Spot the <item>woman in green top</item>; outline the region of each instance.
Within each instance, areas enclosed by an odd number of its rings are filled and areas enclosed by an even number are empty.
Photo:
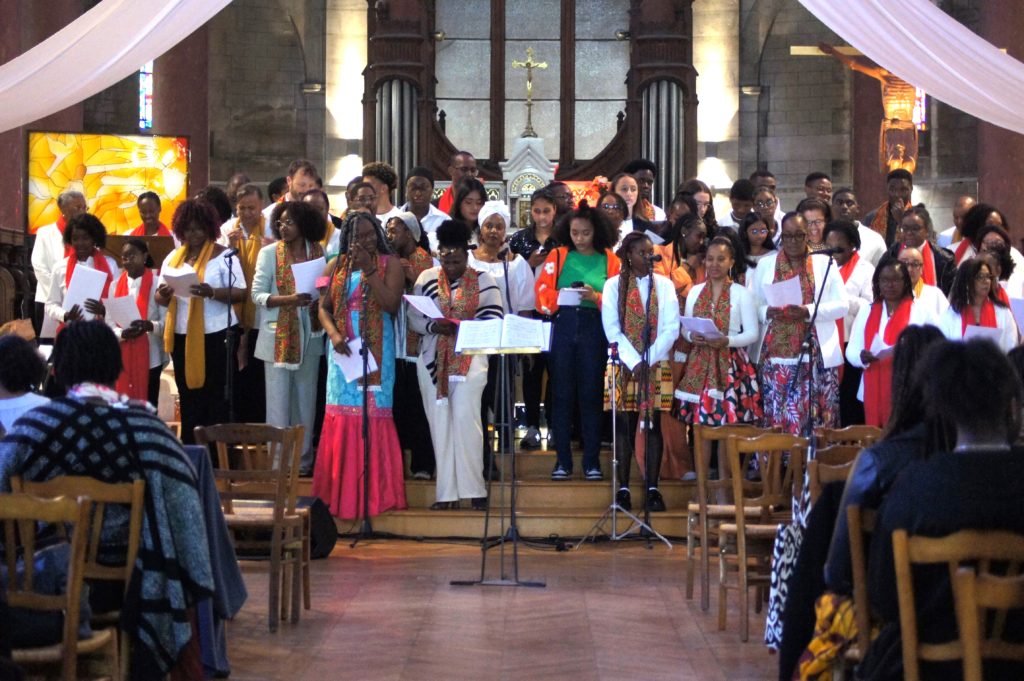
[[[539,271],[535,286],[537,310],[545,315],[554,315],[549,367],[552,388],[551,431],[557,454],[557,461],[551,475],[552,480],[566,480],[571,477],[573,468],[570,443],[573,405],[579,404],[583,450],[584,477],[588,480],[602,480],[599,457],[603,401],[603,373],[607,358],[607,344],[600,315],[601,295],[605,281],[619,272],[620,262],[611,250],[618,237],[606,216],[600,210],[591,208],[585,200],[559,222],[553,235],[558,242],[568,244],[552,251]],[[559,300],[559,291],[567,288],[578,289],[580,293]]]

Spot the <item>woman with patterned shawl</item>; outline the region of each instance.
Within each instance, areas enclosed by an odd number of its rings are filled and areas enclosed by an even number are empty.
[[[409,328],[421,335],[416,371],[436,458],[436,500],[431,510],[458,508],[460,499],[471,499],[472,507],[479,510],[487,508],[487,494],[483,478],[481,400],[487,377],[487,356],[455,353],[458,324],[462,320],[502,318],[503,310],[500,291],[494,279],[487,272],[477,272],[467,265],[471,228],[463,221],[449,220],[442,223],[436,231],[440,264],[421,273],[414,287],[414,294],[431,297],[444,316],[440,319],[430,319],[413,308],[408,311]]]
[[[323,351],[323,333],[311,294],[297,292],[292,266],[321,258],[325,255],[320,241],[325,230],[325,222],[311,204],[302,202],[284,202],[276,205],[272,214],[271,225],[276,242],[263,247],[257,257],[252,289],[252,298],[259,311],[260,328],[254,356],[263,362],[266,394],[266,422],[281,427],[304,425],[300,471],[309,474],[312,470],[315,453],[311,446],[316,408],[316,391],[309,388],[316,385]]]
[[[118,340],[109,326],[98,320],[71,323],[57,336],[52,357],[57,381],[68,388],[68,394],[25,413],[0,443],[0,492],[9,493],[14,475],[30,481],[43,481],[60,476],[88,476],[107,483],[123,483],[142,478],[146,482],[141,543],[127,594],[119,583],[109,590],[99,581],[91,588],[90,601],[96,613],[121,608],[120,629],[131,637],[132,679],[164,679],[173,666],[200,653],[188,610],[200,599],[211,595],[215,587],[195,470],[180,444],[147,402],[131,400],[112,388],[123,368]],[[99,561],[122,562],[128,546],[128,510],[113,504],[107,508],[99,540]]]
[[[673,389],[669,359],[679,333],[679,305],[674,285],[670,279],[652,272],[654,248],[650,238],[640,231],[627,234],[617,252],[621,265],[620,273],[608,279],[604,285],[601,311],[602,323],[608,343],[617,345],[620,362],[616,384],[619,482],[616,500],[624,509],[631,509],[629,474],[634,437],[638,427],[647,431],[651,460],[640,468],[651,471],[645,487],[646,504],[650,511],[665,511],[665,505],[658,486],[663,448],[660,413],[672,410]],[[606,410],[610,409],[610,371],[606,376]],[[645,344],[644,331],[648,307],[650,311],[650,332]],[[640,387],[646,378],[650,389],[644,394]],[[645,345],[649,346],[645,356]]]
[[[352,343],[358,340],[367,348],[378,368],[368,373],[365,386],[362,376],[347,382],[340,366],[334,361],[328,362],[327,403],[313,475],[312,493],[325,501],[334,516],[345,519],[362,518],[364,511],[364,443],[362,431],[364,390],[368,391],[367,399],[370,444],[368,513],[372,516],[389,510],[406,508],[402,454],[392,416],[395,375],[394,314],[400,309],[403,275],[399,260],[393,254],[380,224],[372,214],[354,210],[346,216],[341,229],[339,256],[327,263],[324,273],[330,279],[319,309],[319,319],[334,352],[347,356],[353,355]]]

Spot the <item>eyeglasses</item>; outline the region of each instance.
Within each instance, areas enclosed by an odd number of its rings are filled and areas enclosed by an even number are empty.
[[[277,221],[277,225],[279,228],[287,226],[290,227],[294,227],[296,224],[294,220],[290,218],[285,219],[280,219]]]
[[[756,228],[754,229],[748,229],[748,234],[760,236],[765,236],[770,232],[765,228]]]
[[[908,269],[919,269],[923,268],[923,262],[903,261],[899,261],[902,265]]]
[[[799,233],[795,234],[781,234],[781,240],[788,242],[795,243],[805,241],[808,235],[804,233]]]
[[[753,205],[756,208],[760,208],[765,209],[774,207],[775,203],[774,200],[769,200],[767,201],[755,201]]]
[[[826,221],[823,219],[818,219],[816,220],[808,220],[807,223],[810,226],[824,227]]]
[[[619,211],[623,211],[620,205],[616,203],[602,203],[599,207],[603,210],[607,211],[614,210]]]
[[[981,282],[988,281],[990,282],[996,278],[989,274],[979,274],[974,277],[975,281]]]

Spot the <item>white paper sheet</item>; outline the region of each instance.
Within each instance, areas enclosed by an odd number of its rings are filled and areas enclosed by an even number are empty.
[[[404,295],[403,298],[415,309],[426,316],[431,319],[443,319],[444,315],[440,310],[433,299],[428,296]]]
[[[664,245],[664,239],[660,236],[652,231],[648,229],[644,233],[652,242],[653,245]]]
[[[579,306],[582,301],[582,295],[586,289],[580,288],[576,288],[566,287],[559,290],[557,301],[558,306]]]
[[[321,257],[314,260],[309,261],[292,265],[292,271],[295,282],[296,293],[303,293],[310,294],[314,300],[319,298],[319,291],[316,285],[317,280],[321,275],[325,267],[325,258]]]
[[[963,336],[964,341],[975,339],[988,339],[994,342],[998,345],[1001,339],[1001,330],[997,328],[985,327],[977,325],[968,325]]]
[[[1010,297],[1010,307],[1014,318],[1021,334],[1024,334],[1024,299]]]
[[[123,329],[129,328],[133,322],[141,319],[136,300],[129,295],[119,297],[103,299],[103,303],[106,309],[106,317],[112,321],[119,327]]]
[[[198,286],[200,282],[196,271],[190,266],[186,264],[178,268],[168,267],[164,267],[161,272],[164,283],[174,290],[175,297],[184,298],[192,298],[191,286]]]
[[[784,281],[771,284],[764,289],[765,299],[769,307],[783,308],[788,305],[802,305],[802,294],[799,277],[794,277]]]
[[[85,319],[93,319],[93,315],[85,310],[84,304],[87,299],[100,300],[108,275],[101,271],[78,264],[75,268],[63,300],[63,307],[64,311],[70,311],[74,305],[78,305],[82,311]]]
[[[363,375],[363,361],[359,351],[362,347],[362,339],[358,337],[348,342],[348,346],[351,354],[348,356],[343,355],[335,350],[332,350],[332,358],[334,362],[342,371],[347,382],[351,382],[357,379],[361,379]],[[378,365],[372,351],[368,355],[368,372],[371,373],[378,369]]]
[[[885,359],[891,357],[894,351],[894,346],[887,345],[884,341],[883,334],[877,332],[869,350],[877,359]]]
[[[534,349],[543,347],[544,342],[542,321],[528,318],[517,315],[508,315],[504,317],[501,341],[502,349]]]
[[[465,350],[499,348],[501,344],[503,325],[503,319],[492,319],[490,320],[466,320],[459,323],[458,328],[455,352],[459,353]]]
[[[693,334],[700,334],[710,341],[725,336],[717,328],[711,319],[703,318],[680,316],[680,322],[683,328]]]
[[[553,325],[552,322],[542,321],[543,335],[543,342],[541,348],[542,352],[548,352],[551,350],[552,330]]]

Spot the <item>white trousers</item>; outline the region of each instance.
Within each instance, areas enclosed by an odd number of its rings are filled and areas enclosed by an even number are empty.
[[[486,489],[483,477],[481,407],[482,394],[487,380],[487,359],[484,355],[473,356],[465,381],[450,383],[448,400],[447,404],[437,404],[436,389],[421,357],[417,359],[417,376],[431,435],[436,461],[436,501],[443,502],[486,497]]]
[[[301,424],[304,428],[300,469],[312,468],[315,454],[311,448],[312,433],[314,426],[318,372],[321,356],[307,351],[299,368],[295,370],[274,367],[272,361],[264,362],[266,393],[266,422],[272,426],[287,427]]]

